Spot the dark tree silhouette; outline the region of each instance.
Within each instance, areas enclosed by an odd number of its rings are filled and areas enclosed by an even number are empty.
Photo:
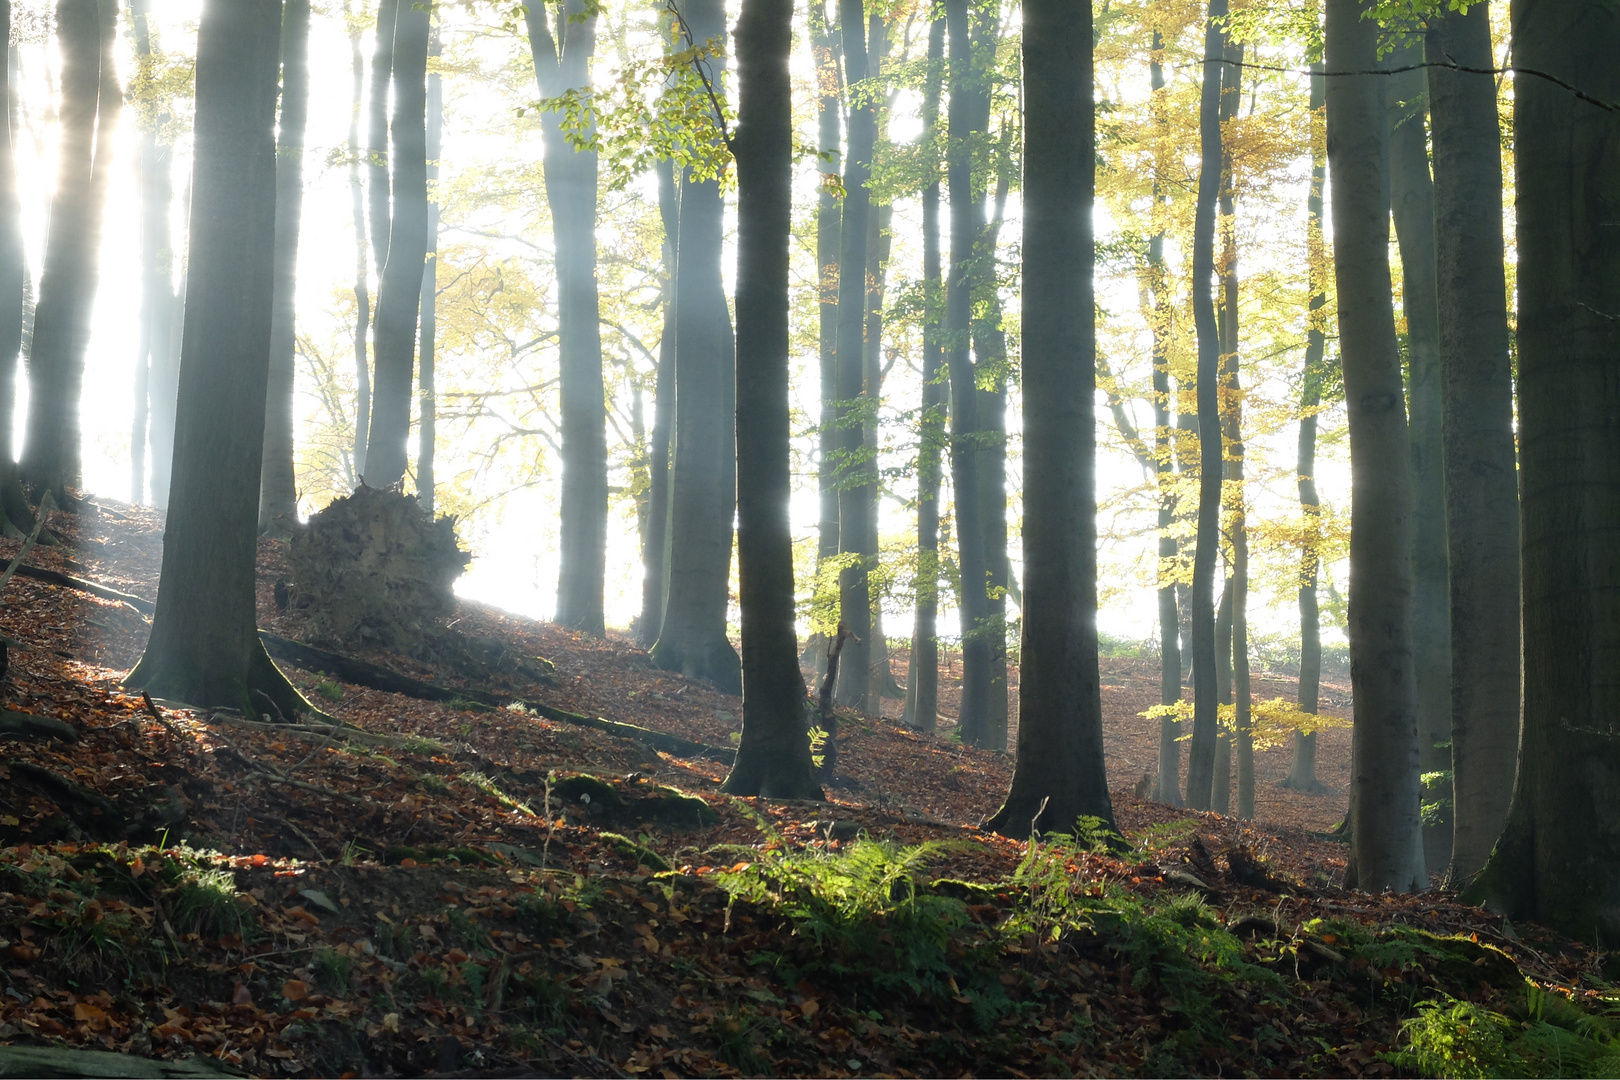
[[[813,771],[806,722],[806,688],[798,666],[792,559],[789,388],[789,262],[793,140],[790,65],[793,0],[745,0],[736,30],[739,95],[738,125],[733,146],[738,176],[737,346],[736,350],[737,528],[742,644],[743,724],[736,762],[722,789],[734,795],[818,799],[822,793]]]
[[[417,492],[420,503],[432,515],[435,506],[436,396],[436,368],[438,235],[440,226],[440,205],[438,189],[443,117],[442,76],[436,71],[431,71],[427,84],[425,149],[427,158],[427,176],[431,199],[428,206],[427,257],[424,264],[419,313],[418,426]],[[439,27],[434,24],[429,49],[430,62],[443,55]]]
[[[1616,671],[1620,666],[1620,565],[1614,544],[1620,525],[1620,386],[1614,375],[1620,346],[1620,247],[1614,235],[1620,199],[1620,114],[1569,93],[1568,85],[1604,103],[1620,100],[1620,10],[1582,0],[1545,0],[1514,5],[1512,27],[1516,65],[1514,127],[1519,298],[1518,336],[1521,487],[1523,503],[1523,723],[1516,786],[1506,824],[1487,865],[1465,897],[1519,919],[1532,919],[1592,943],[1620,938],[1620,825],[1612,807],[1620,784]],[[1528,72],[1546,72],[1565,86]]]
[[[1008,835],[1027,836],[1034,830],[1071,832],[1082,814],[1115,828],[1104,768],[1096,621],[1095,421],[1094,402],[1096,380],[1093,287],[1094,108],[1092,94],[1092,23],[1089,6],[1054,0],[1024,0],[1022,32],[1024,76],[1023,283],[1022,313],[1025,463],[1024,553],[1026,570],[1016,766],[1009,795],[987,826]]]
[[[676,251],[678,239],[679,213],[673,163],[663,159],[656,167],[660,218],[664,233],[662,248],[663,280],[661,288],[662,323],[655,386],[654,420],[648,456],[649,483],[647,525],[642,554],[643,566],[642,610],[635,627],[636,640],[644,649],[656,642],[661,628],[666,594],[670,485],[671,432],[674,416]]]
[[[608,501],[605,397],[596,276],[597,153],[571,146],[563,129],[563,113],[548,109],[542,116],[545,185],[551,212],[558,291],[562,444],[561,449],[560,564],[556,620],[559,624],[599,636],[605,633],[603,602]],[[581,0],[570,0],[558,9],[555,33],[548,23],[549,5],[535,2],[525,9],[528,33],[540,94],[547,99],[590,86],[589,63],[594,50],[596,17]]]
[[[375,382],[364,479],[371,487],[387,488],[403,481],[407,466],[406,454],[417,339],[417,320],[427,243],[428,210],[426,184],[426,63],[430,34],[430,15],[425,5],[401,1],[394,21],[393,62],[393,108],[390,122],[393,208],[387,243],[387,260],[381,275],[375,323]]]
[[[1410,452],[1403,397],[1401,359],[1395,332],[1388,246],[1390,211],[1384,181],[1387,164],[1383,79],[1369,72],[1376,67],[1377,24],[1364,18],[1360,0],[1327,0],[1324,57],[1329,71],[1356,72],[1328,79],[1326,99],[1329,165],[1334,184],[1331,208],[1341,354],[1351,448],[1352,486],[1349,631],[1355,711],[1350,811],[1353,822],[1350,869],[1355,886],[1370,891],[1418,891],[1426,886],[1419,811],[1417,718],[1410,622],[1412,597]]]
[[[350,183],[352,227],[355,240],[355,291],[356,311],[353,339],[356,380],[356,419],[352,455],[352,471],[355,478],[364,475],[366,446],[369,438],[371,399],[371,374],[369,352],[369,335],[371,323],[371,297],[369,285],[369,248],[365,186],[362,176],[362,152],[359,137],[359,122],[364,102],[365,68],[360,28],[351,21],[350,41],[352,78],[350,123],[348,131],[348,174]],[[349,0],[345,0],[344,14],[347,20],[352,14]]]
[[[281,109],[278,130],[274,299],[264,455],[262,466],[259,520],[260,530],[285,536],[297,520],[293,422],[296,274],[303,191],[303,156],[309,92],[308,52],[310,17],[309,0],[286,0],[283,8]]]
[[[194,167],[186,302],[173,477],[156,611],[146,653],[127,679],[130,686],[202,707],[226,706],[289,717],[306,703],[272,664],[257,636],[255,610],[257,512],[272,315],[276,156],[273,132],[281,22],[280,0],[208,0],[198,36]]]
[[[809,34],[817,81],[817,143],[820,178],[816,216],[818,340],[820,407],[818,435],[818,562],[838,555],[839,511],[837,453],[837,348],[841,202],[837,193],[839,179],[842,73],[837,33],[828,24],[825,0],[808,0]],[[825,658],[816,656],[818,669]]]
[[[1438,66],[1428,69],[1431,104],[1446,501],[1449,519],[1468,526],[1448,531],[1451,619],[1452,784],[1454,819],[1451,877],[1464,883],[1483,867],[1507,814],[1517,762],[1520,700],[1520,528],[1503,240],[1501,140],[1494,78],[1488,74],[1466,74]],[[1476,4],[1465,14],[1445,13],[1430,19],[1425,55],[1481,70],[1493,67],[1488,11]]]

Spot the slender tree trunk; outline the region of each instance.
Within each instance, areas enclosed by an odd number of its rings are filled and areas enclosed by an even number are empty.
[[[62,53],[59,162],[28,368],[30,391],[21,475],[33,488],[54,490],[59,504],[66,504],[65,487],[80,483],[80,405],[84,363],[97,278],[97,258],[105,193],[110,180],[112,143],[121,97],[111,59],[113,9],[94,0],[60,0],[57,13],[57,33]]]
[[[259,524],[261,531],[286,536],[297,521],[297,495],[293,461],[294,443],[293,420],[296,277],[303,184],[303,156],[309,92],[308,52],[310,17],[309,0],[287,0],[283,7],[281,112],[278,131],[274,301],[264,450],[261,480]]]
[[[718,181],[693,182],[688,174],[680,190],[676,285],[676,343],[674,465],[672,474],[667,598],[659,638],[651,652],[657,666],[714,682],[725,693],[741,692],[740,660],[727,635],[726,617],[734,515],[736,507],[734,338],[721,275],[723,204]],[[725,15],[720,0],[687,0],[682,11],[696,43],[725,37]],[[717,56],[706,62],[714,80],[721,78],[722,66]]]
[[[1419,768],[1423,774],[1444,774],[1451,762],[1451,662],[1445,493],[1442,453],[1441,365],[1437,298],[1434,199],[1425,126],[1427,100],[1423,70],[1419,69],[1391,75],[1388,87],[1391,204],[1403,271],[1402,307],[1407,322],[1408,380],[1413,498],[1413,640],[1419,733]],[[1423,828],[1426,863],[1431,873],[1449,865],[1452,833],[1450,783],[1427,784],[1426,795],[1443,808],[1443,819]],[[1393,52],[1389,62],[1394,67],[1416,66],[1422,63],[1421,47],[1415,42]]]
[[[1164,207],[1157,153],[1155,157],[1152,197],[1154,231],[1149,238],[1147,257],[1147,293],[1153,339],[1154,466],[1158,495],[1158,555],[1161,705],[1172,706],[1181,700],[1181,659],[1179,645],[1179,618],[1173,572],[1179,554],[1174,531],[1176,504],[1174,481],[1175,470],[1168,346],[1170,307],[1162,225],[1159,220]],[[1179,722],[1174,716],[1164,716],[1160,721],[1158,778],[1153,798],[1173,806],[1181,806]],[[1150,57],[1151,112],[1156,136],[1163,141],[1166,135],[1161,33],[1154,29]]]
[[[367,172],[368,210],[373,257],[373,267],[380,283],[387,261],[392,220],[389,139],[389,91],[394,72],[395,36],[400,0],[379,0],[370,77],[368,108]]]
[[[560,513],[560,564],[556,622],[601,637],[605,632],[603,603],[608,502],[605,397],[596,270],[597,154],[571,147],[563,129],[563,115],[549,110],[541,117],[545,149],[544,173],[552,220],[559,292],[559,329],[563,476]],[[529,5],[526,17],[540,95],[554,99],[570,89],[589,89],[596,20],[581,0],[572,0],[560,10],[555,35],[547,23],[550,10],[545,4]]]
[[[257,512],[272,315],[276,177],[274,127],[281,13],[279,0],[207,0],[198,34],[194,185],[187,299],[172,490],[156,610],[146,653],[127,680],[130,686],[202,707],[231,706],[257,716],[267,710],[290,718],[305,702],[271,663],[256,633],[255,602]]]
[[[654,420],[649,459],[648,531],[643,551],[643,587],[642,612],[636,628],[637,643],[647,649],[658,639],[665,604],[670,494],[671,433],[674,419],[676,258],[679,218],[673,163],[662,161],[657,166],[660,217],[664,232],[662,248],[663,280],[661,288],[662,322],[655,390]]]
[[[950,197],[951,256],[946,289],[945,347],[950,386],[951,457],[960,585],[959,604],[963,660],[958,730],[964,744],[982,746],[987,736],[991,649],[985,633],[989,611],[977,460],[977,388],[970,355],[971,303],[971,261],[978,234],[972,188],[973,84],[984,76],[974,70],[967,0],[946,0],[945,9],[949,41],[949,89],[947,147],[947,175]]]
[[[1448,533],[1450,585],[1452,749],[1454,828],[1451,879],[1465,883],[1484,866],[1508,812],[1519,745],[1520,667],[1520,529],[1503,241],[1501,146],[1494,77],[1431,67],[1428,72],[1431,102],[1446,510],[1449,520],[1469,523]],[[1430,18],[1426,48],[1428,58],[1483,69],[1493,68],[1488,11],[1477,4],[1465,14],[1449,13]]]
[[[427,239],[428,213],[426,182],[426,62],[430,33],[430,16],[425,7],[402,2],[396,16],[392,60],[393,107],[391,120],[393,211],[387,247],[387,261],[381,276],[375,326],[375,384],[364,481],[374,488],[389,488],[404,480],[417,335],[416,331]]]
[[[939,324],[942,280],[939,219],[940,187],[937,178],[922,191],[924,296],[922,398],[919,418],[916,601],[903,723],[930,732],[936,727],[938,700],[938,667],[937,616],[940,573],[938,548],[941,451],[944,439],[945,387],[941,384],[944,361]],[[920,140],[930,147],[936,137],[944,55],[945,21],[937,18],[931,23],[923,107],[924,129]]]
[[[1215,683],[1214,596],[1215,564],[1219,541],[1221,480],[1223,465],[1218,386],[1220,346],[1213,293],[1216,205],[1222,162],[1219,108],[1225,50],[1222,25],[1227,12],[1227,0],[1209,0],[1200,110],[1200,157],[1192,264],[1194,313],[1198,345],[1197,395],[1200,453],[1200,482],[1192,592],[1192,635],[1194,698],[1194,722],[1189,755],[1187,803],[1195,809],[1210,809],[1214,779],[1217,726]]]
[[[863,445],[873,467],[873,482],[867,486],[867,533],[862,552],[863,559],[869,567],[876,568],[880,565],[879,511],[883,484],[878,480],[879,428],[877,407],[882,401],[883,369],[882,358],[883,326],[883,301],[891,246],[890,223],[892,219],[892,204],[874,207],[869,219],[869,286],[866,297],[866,325],[863,343],[863,364],[866,393],[874,407],[868,412],[863,429]],[[905,694],[893,677],[883,619],[882,596],[872,591],[871,598],[869,701],[874,714],[880,712],[882,698],[901,699]]]
[[[1517,919],[1530,919],[1594,943],[1620,938],[1620,844],[1612,803],[1620,778],[1615,671],[1620,665],[1620,576],[1614,542],[1620,523],[1620,385],[1613,376],[1620,345],[1620,249],[1613,234],[1620,197],[1620,114],[1569,93],[1570,86],[1603,103],[1620,99],[1620,11],[1580,0],[1521,1],[1512,8],[1515,79],[1514,138],[1517,194],[1519,413],[1522,500],[1524,708],[1519,763],[1511,810],[1486,867],[1464,896]],[[1493,420],[1499,419],[1500,376],[1480,379],[1491,412],[1457,434],[1483,451],[1495,438]],[[1479,296],[1482,353],[1468,358],[1468,376],[1498,376],[1497,357],[1483,348],[1495,335],[1494,300]],[[1447,279],[1457,272],[1455,238],[1445,228]],[[1488,581],[1492,564],[1478,556],[1470,565]],[[1505,460],[1498,454],[1473,458],[1489,469]],[[1487,199],[1475,219],[1488,234]],[[1492,245],[1489,235],[1474,238],[1481,254]],[[1488,746],[1475,742],[1469,748],[1483,756]]]
[[[418,431],[417,498],[431,516],[435,507],[436,401],[436,315],[438,238],[440,222],[439,182],[443,116],[442,77],[436,69],[428,74],[426,108],[426,131],[427,177],[429,194],[427,240],[427,258],[424,266],[419,314],[418,407]],[[435,64],[443,52],[439,28],[436,23],[431,32],[429,51],[430,64]]]
[[[1025,0],[1023,7],[1024,130],[1022,319],[1025,462],[1024,556],[1026,569],[1016,763],[1008,798],[986,825],[1006,835],[1026,836],[1036,831],[1071,831],[1083,815],[1115,828],[1104,767],[1096,624],[1095,479],[1095,340],[1092,285],[1094,254],[1090,212],[1094,197],[1094,125],[1091,12],[1061,0]]]
[[[1307,273],[1310,294],[1306,353],[1302,375],[1296,474],[1303,522],[1298,598],[1300,617],[1301,655],[1297,700],[1301,711],[1312,714],[1318,712],[1321,654],[1317,592],[1320,562],[1321,510],[1315,480],[1315,457],[1325,336],[1321,313],[1326,304],[1324,267],[1326,255],[1322,226],[1326,159],[1325,139],[1319,137],[1319,118],[1325,107],[1325,79],[1321,62],[1314,63],[1310,87],[1312,168],[1307,205]],[[1282,786],[1314,793],[1323,789],[1316,775],[1317,735],[1313,732],[1295,734],[1290,771]]]
[[[14,46],[5,50],[6,66],[0,73],[0,86],[6,87],[6,99],[0,119],[6,126],[0,134],[0,484],[15,484],[15,468],[13,458],[14,420],[19,354],[22,346],[27,274],[27,262],[23,235],[16,163],[18,84]],[[9,34],[12,23],[11,0],[0,0],[0,29]],[[145,355],[141,356],[138,371],[145,366]]]
[[[368,234],[364,185],[362,181],[359,124],[363,101],[365,67],[360,32],[351,21],[350,39],[352,78],[351,113],[348,134],[348,169],[356,263],[354,291],[356,312],[353,338],[356,380],[356,420],[352,454],[352,471],[356,479],[364,475],[366,446],[369,440],[371,400],[371,380],[368,339],[371,319],[368,258]],[[345,0],[345,18],[351,18],[350,0]]]
[[[732,795],[819,799],[822,792],[813,771],[806,721],[806,689],[798,666],[792,558],[789,387],[789,261],[793,142],[790,65],[793,0],[745,0],[736,31],[740,104],[734,152],[738,173],[738,220],[736,400],[738,551],[742,637],[743,725],[736,763],[723,788]]]
[[[878,711],[870,693],[872,645],[871,602],[868,580],[870,566],[862,554],[870,530],[868,486],[875,483],[875,462],[866,460],[863,433],[865,414],[877,408],[865,385],[863,348],[870,198],[867,186],[877,129],[877,106],[870,94],[859,98],[858,84],[877,72],[868,70],[867,25],[862,0],[839,0],[839,15],[846,76],[851,90],[840,244],[837,341],[837,414],[839,553],[859,556],[840,572],[840,620],[852,634],[841,655],[837,703],[869,714]],[[874,16],[873,23],[881,34],[881,22]]]
[[[1389,206],[1383,183],[1388,156],[1383,134],[1384,79],[1372,74],[1349,74],[1331,79],[1327,88],[1328,151],[1334,182],[1332,213],[1340,337],[1352,459],[1351,569],[1349,626],[1355,717],[1350,814],[1354,821],[1351,852],[1358,887],[1370,891],[1418,891],[1426,886],[1419,808],[1416,690],[1412,677],[1411,610],[1412,605],[1410,451],[1404,412],[1401,364],[1394,326],[1388,254]],[[1375,68],[1377,25],[1364,18],[1359,0],[1327,0],[1325,41],[1328,70],[1364,73]]]
[[[976,412],[980,434],[979,485],[986,566],[987,608],[986,628],[989,657],[984,748],[1005,752],[1008,732],[1008,691],[1006,641],[1006,603],[1010,579],[1007,510],[1007,350],[997,278],[996,252],[1010,184],[1009,169],[998,170],[994,218],[981,230],[979,270],[974,291],[983,297],[974,307],[982,306],[985,316],[973,321],[972,342],[975,355],[975,381],[980,387]],[[988,108],[982,114],[988,127]]]
[[[818,433],[818,562],[838,555],[839,503],[837,484],[837,348],[841,206],[837,191],[839,183],[841,85],[838,38],[828,25],[825,0],[810,0],[808,8],[812,53],[816,70],[818,142],[820,184],[816,214],[818,338],[820,389],[820,411]]]

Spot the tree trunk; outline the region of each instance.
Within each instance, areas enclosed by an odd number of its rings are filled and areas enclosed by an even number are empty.
[[[163,136],[172,119],[167,108],[161,108],[150,115],[141,113],[137,175],[140,203],[141,306],[137,367],[138,387],[131,448],[133,492],[136,501],[143,501],[149,483],[152,503],[160,508],[166,505],[173,446],[174,399],[177,374],[174,327],[177,302],[173,281],[173,244],[170,221],[173,197],[171,175],[172,147]],[[162,59],[152,32],[149,0],[131,0],[129,9],[138,66],[155,67]],[[0,411],[9,421],[11,405],[0,401]]]
[[[369,439],[371,396],[371,383],[368,341],[371,317],[368,263],[368,236],[365,196],[361,173],[361,150],[359,140],[359,119],[362,111],[365,67],[359,30],[351,20],[350,38],[352,79],[351,112],[348,134],[348,172],[350,185],[352,225],[356,248],[355,285],[356,314],[353,339],[356,379],[356,424],[351,459],[351,475],[356,479],[364,474],[366,445]],[[350,0],[345,0],[345,19],[352,18]]]
[[[375,383],[364,482],[374,488],[389,488],[402,482],[407,468],[407,445],[417,336],[417,320],[426,251],[428,215],[426,180],[426,62],[430,33],[430,17],[426,7],[402,2],[396,15],[392,59],[393,106],[391,120],[393,212],[387,242],[387,260],[381,276],[375,324]]]
[[[676,260],[679,219],[673,164],[665,160],[656,165],[660,217],[665,236],[662,244],[663,278],[661,288],[662,322],[655,390],[654,420],[649,458],[648,530],[643,551],[643,593],[641,614],[636,627],[636,641],[645,649],[658,639],[665,604],[670,494],[671,431],[674,417]]]
[[[1320,561],[1321,511],[1314,475],[1321,379],[1326,337],[1320,314],[1326,303],[1323,261],[1326,255],[1322,227],[1326,157],[1325,140],[1318,137],[1318,118],[1325,108],[1325,79],[1321,62],[1313,63],[1310,87],[1312,172],[1307,202],[1307,274],[1310,294],[1306,353],[1302,375],[1296,475],[1303,522],[1298,598],[1301,637],[1300,668],[1297,698],[1301,711],[1312,714],[1318,712],[1321,659],[1320,632],[1317,593]],[[1289,774],[1281,786],[1313,793],[1324,789],[1316,775],[1317,735],[1296,733]]]
[[[940,187],[937,178],[922,191],[924,296],[922,398],[919,419],[916,596],[905,709],[902,722],[926,732],[935,730],[938,704],[938,667],[937,616],[940,572],[938,548],[941,451],[944,439],[945,388],[940,381],[944,358],[939,327],[939,305],[942,280],[939,220]],[[920,138],[929,147],[936,137],[944,55],[945,21],[937,17],[931,24],[923,106],[924,130]]]
[[[818,344],[820,386],[820,410],[818,430],[818,563],[838,554],[839,502],[837,483],[837,349],[840,229],[841,206],[837,192],[840,151],[840,116],[841,82],[837,34],[828,27],[825,0],[810,0],[808,14],[812,52],[816,70],[819,171],[820,181],[816,217]]]
[[[1403,272],[1402,308],[1407,322],[1408,377],[1413,503],[1413,641],[1419,736],[1419,770],[1425,774],[1442,774],[1450,767],[1451,709],[1451,655],[1444,472],[1442,458],[1442,407],[1436,269],[1434,198],[1424,120],[1428,109],[1421,67],[1389,77],[1387,118],[1390,128],[1390,182],[1392,210]],[[1425,794],[1442,806],[1443,819],[1424,828],[1425,862],[1430,872],[1443,871],[1449,863],[1451,843],[1450,783],[1427,784]],[[1415,43],[1396,50],[1388,61],[1394,68],[1421,65],[1421,47]]]
[[[1164,233],[1159,219],[1164,203],[1156,159],[1153,181],[1152,200],[1154,230],[1148,241],[1146,294],[1150,308],[1153,372],[1152,377],[1155,426],[1154,465],[1158,497],[1158,555],[1161,705],[1172,706],[1181,700],[1181,661],[1178,636],[1179,620],[1173,571],[1179,551],[1174,531],[1176,504],[1174,481],[1175,474],[1168,347],[1170,307],[1164,252]],[[1176,717],[1166,716],[1160,719],[1158,777],[1153,799],[1178,807],[1183,806],[1180,778],[1180,725]],[[1151,114],[1157,138],[1166,135],[1161,33],[1154,29],[1150,57]]]
[[[1435,188],[1435,222],[1440,328],[1446,511],[1450,520],[1469,524],[1448,533],[1450,583],[1453,836],[1451,879],[1464,884],[1484,866],[1507,814],[1517,762],[1520,700],[1520,529],[1503,241],[1501,143],[1493,77],[1429,68]],[[1431,17],[1426,45],[1429,60],[1452,59],[1464,67],[1493,68],[1487,9],[1477,4],[1466,13]]]
[[[721,275],[723,204],[717,180],[695,181],[688,174],[680,190],[676,285],[675,417],[667,595],[660,635],[651,652],[657,666],[714,682],[723,692],[741,692],[740,660],[728,637],[726,620],[736,487],[734,425],[735,382],[733,333]],[[724,8],[719,0],[688,0],[682,12],[696,42],[725,36]],[[706,62],[716,81],[723,71],[718,57]]]
[[[945,10],[949,40],[949,83],[947,165],[950,205],[951,254],[946,290],[945,348],[950,387],[951,462],[958,548],[959,603],[963,664],[958,732],[965,745],[983,745],[987,735],[991,649],[985,633],[989,611],[977,460],[977,389],[970,354],[971,306],[971,263],[978,234],[973,196],[971,138],[974,133],[974,83],[983,76],[974,70],[967,0],[946,0]]]
[[[875,481],[875,462],[867,460],[863,432],[866,412],[875,411],[877,403],[865,387],[863,350],[870,194],[867,186],[877,129],[877,105],[869,93],[857,99],[857,85],[877,72],[868,70],[867,22],[861,0],[839,0],[839,15],[846,76],[851,90],[839,257],[838,316],[836,345],[839,553],[858,556],[840,572],[839,618],[852,635],[843,648],[837,703],[868,714],[878,710],[870,692],[872,647],[871,602],[868,580],[870,565],[862,553],[868,542],[870,487]],[[881,35],[881,21],[874,16],[873,25]]]
[[[274,298],[264,454],[261,479],[259,526],[261,531],[285,537],[297,521],[297,498],[293,459],[294,445],[293,420],[296,276],[303,187],[303,156],[309,92],[308,52],[310,16],[309,0],[286,0],[283,11],[281,112],[278,130]]]
[[[439,185],[443,114],[442,77],[436,69],[428,74],[425,136],[429,193],[427,239],[427,258],[424,265],[419,314],[417,498],[431,517],[435,507],[436,403],[436,313],[438,250],[441,205]],[[435,63],[443,53],[439,28],[436,23],[430,33],[429,60]]]
[[[1412,678],[1411,609],[1412,605],[1410,450],[1404,412],[1401,361],[1395,333],[1388,253],[1389,207],[1383,184],[1388,157],[1384,134],[1384,79],[1372,74],[1345,74],[1331,80],[1327,88],[1328,151],[1334,182],[1332,213],[1341,352],[1351,445],[1352,489],[1349,628],[1355,719],[1350,812],[1355,822],[1351,851],[1359,887],[1367,891],[1418,891],[1426,886],[1419,812],[1416,689]],[[1327,0],[1325,43],[1328,70],[1365,73],[1376,67],[1377,24],[1365,19],[1359,0]]]
[[[14,415],[18,371],[18,359],[22,344],[27,267],[16,165],[15,142],[18,137],[16,114],[18,95],[15,53],[6,48],[6,66],[0,73],[0,86],[5,87],[6,97],[0,120],[6,126],[0,134],[0,483],[16,481],[13,461]],[[0,0],[0,29],[9,33],[11,25],[11,0]],[[145,369],[145,355],[138,360],[141,369]]]
[[[864,382],[868,396],[873,405],[863,426],[863,443],[873,465],[874,482],[867,486],[867,534],[862,553],[867,566],[875,568],[880,565],[879,511],[882,488],[876,472],[880,444],[877,406],[882,402],[883,367],[882,360],[883,302],[891,243],[892,204],[874,208],[869,218],[868,240],[869,286],[866,296],[866,325],[863,343]],[[880,711],[881,698],[902,699],[905,694],[893,677],[883,620],[882,596],[874,593],[871,597],[871,635],[869,700],[875,713]]]
[[[1613,374],[1620,343],[1620,251],[1613,234],[1620,197],[1620,114],[1572,95],[1570,86],[1600,102],[1620,99],[1620,13],[1606,5],[1567,0],[1513,6],[1515,82],[1514,129],[1519,290],[1518,350],[1523,552],[1524,711],[1517,779],[1507,822],[1485,868],[1465,897],[1519,919],[1530,919],[1593,943],[1620,938],[1620,836],[1611,804],[1620,782],[1620,747],[1615,739],[1616,670],[1620,665],[1620,571],[1614,541],[1620,522],[1620,386]],[[1494,372],[1495,355],[1471,356],[1472,372]],[[1481,296],[1479,309],[1494,328],[1490,296]]]
[[[1194,699],[1194,722],[1189,755],[1187,802],[1194,809],[1207,810],[1211,805],[1217,735],[1214,622],[1214,589],[1216,556],[1219,544],[1221,483],[1223,464],[1218,385],[1220,345],[1213,292],[1216,207],[1222,160],[1219,109],[1225,46],[1222,26],[1228,9],[1227,0],[1209,0],[1200,105],[1200,157],[1192,260],[1194,316],[1198,343],[1197,395],[1200,453],[1200,480],[1192,595],[1192,636]]]
[[[272,311],[276,176],[274,129],[281,7],[279,0],[208,0],[198,35],[194,178],[187,300],[172,493],[153,628],[145,654],[127,680],[130,686],[202,707],[230,706],[257,716],[268,702],[285,717],[306,704],[271,662],[257,636],[255,613],[257,485],[261,464]]]
[[[789,255],[793,146],[790,65],[793,0],[745,0],[736,31],[740,104],[734,150],[738,180],[737,346],[736,350],[737,538],[742,636],[743,725],[736,762],[722,789],[733,795],[816,799],[823,793],[813,772],[806,720],[806,688],[798,666],[790,500]]]
[[[560,562],[556,623],[600,637],[605,633],[603,602],[608,502],[605,395],[596,276],[597,154],[571,147],[563,130],[564,114],[549,109],[542,116],[546,192],[552,219],[558,287],[562,461],[563,470],[560,513]],[[555,98],[572,89],[589,90],[589,66],[595,43],[595,15],[587,13],[583,0],[570,0],[559,12],[555,35],[546,23],[551,9],[540,3],[529,5],[525,18],[541,97]]]
[[[1111,831],[1115,827],[1104,767],[1096,624],[1095,431],[1095,342],[1093,292],[1094,111],[1091,10],[1057,0],[1025,0],[1023,11],[1024,128],[1022,345],[1023,349],[1025,472],[1024,556],[1026,569],[1016,762],[1009,795],[987,826],[1006,835],[1027,836],[1036,831],[1073,831],[1082,815],[1097,818]]]
[[[80,405],[84,363],[95,292],[103,207],[110,178],[112,143],[121,97],[111,59],[113,8],[93,0],[60,0],[57,13],[57,33],[62,55],[59,162],[28,367],[30,389],[21,475],[34,489],[55,491],[59,505],[67,505],[65,487],[80,483]]]
[[[984,748],[1005,752],[1008,732],[1008,689],[1006,643],[1006,603],[1010,577],[1007,512],[1007,345],[1002,324],[1002,306],[997,288],[997,247],[1010,185],[1010,169],[998,169],[994,217],[981,231],[981,261],[973,291],[983,297],[984,317],[973,320],[972,341],[975,354],[975,380],[980,388],[976,411],[979,432],[979,491],[985,552],[987,597],[986,638],[989,656]],[[983,127],[988,127],[988,108],[986,104]],[[976,195],[975,202],[982,205],[982,195]]]
[[[1215,622],[1217,705],[1232,706],[1232,642],[1234,579],[1229,575],[1225,580]],[[1232,733],[1229,726],[1222,724],[1217,736],[1214,768],[1209,809],[1222,815],[1230,813],[1230,786],[1232,759]]]
[[[389,141],[389,92],[394,66],[394,43],[400,0],[379,0],[375,31],[368,105],[367,173],[368,203],[374,270],[380,282],[387,262],[392,219]]]

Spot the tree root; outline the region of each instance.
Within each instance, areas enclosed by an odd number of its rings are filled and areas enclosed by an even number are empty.
[[[77,730],[71,725],[61,721],[26,713],[7,710],[0,713],[0,734],[25,738],[42,739],[54,739],[64,742],[77,742],[80,736]]]
[[[171,1078],[221,1078],[238,1076],[217,1059],[201,1055],[181,1060],[160,1060],[125,1054],[66,1047],[48,1047],[8,1045],[0,1047],[0,1077],[85,1078],[134,1078],[138,1080],[167,1080]]]

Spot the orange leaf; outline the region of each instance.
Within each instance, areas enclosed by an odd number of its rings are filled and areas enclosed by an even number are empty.
[[[81,1002],[74,1005],[74,1017],[76,1021],[82,1021],[87,1023],[94,1029],[98,1031],[103,1030],[109,1025],[109,1018],[106,1011],[94,1005]]]
[[[282,994],[288,1001],[300,1001],[306,998],[309,992],[307,984],[301,980],[287,980],[282,987]]]
[[[249,860],[252,866],[257,867],[263,867],[268,861],[267,857],[262,854],[254,854]]]
[[[818,1000],[814,998],[808,998],[800,1004],[800,1010],[803,1016],[808,1019],[814,1016],[821,1009]]]

